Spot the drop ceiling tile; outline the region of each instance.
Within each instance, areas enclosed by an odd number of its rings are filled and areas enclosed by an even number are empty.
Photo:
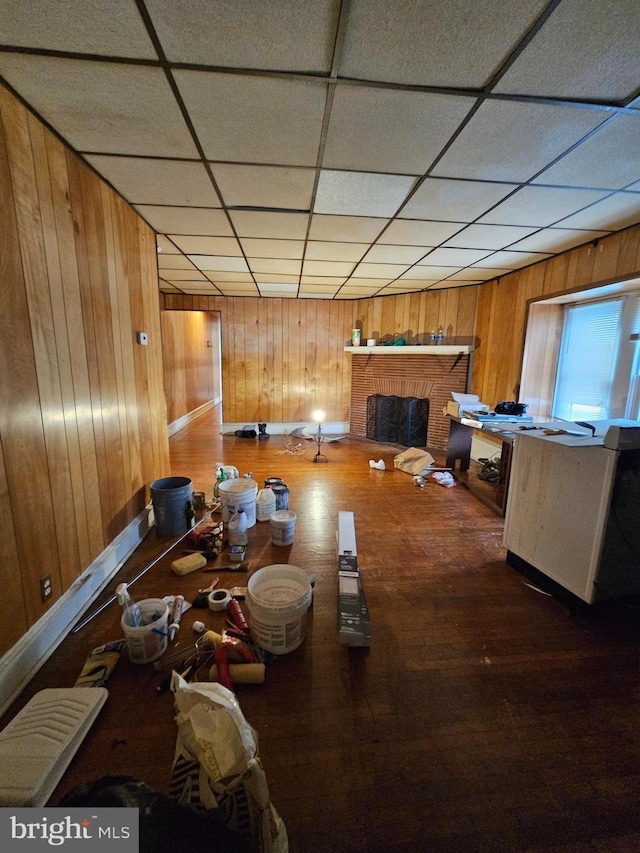
[[[363,260],[368,263],[398,263],[413,264],[420,260],[423,256],[432,251],[432,247],[418,246],[406,246],[382,244],[373,245]]]
[[[537,95],[573,99],[585,99],[611,101],[624,101],[637,90],[638,82],[637,50],[640,27],[640,7],[635,0],[563,0],[523,52],[500,80],[496,88],[497,92]]]
[[[204,207],[220,207],[221,203],[202,163],[159,159],[135,158],[104,155],[89,155],[85,158],[93,165],[97,172],[108,181],[132,204],[163,204]]]
[[[461,267],[457,266],[441,266],[422,264],[413,267],[406,271],[401,277],[403,280],[410,279],[418,279],[439,280],[458,271]]]
[[[0,26],[0,43],[7,45],[124,57],[158,59],[143,22],[136,8],[129,0],[111,0],[107,5],[101,0],[66,0],[62,3],[54,3],[49,0],[2,0],[2,22]]]
[[[465,281],[471,283],[475,283],[504,275],[512,271],[510,268],[492,268],[475,267],[462,270],[447,277],[446,281]]]
[[[459,223],[457,230],[461,228],[463,223],[470,223],[503,198],[516,189],[516,184],[511,184],[426,178],[398,215],[402,219],[443,220],[447,222]]]
[[[464,227],[464,223],[458,223],[403,219],[398,219],[391,222],[387,229],[380,236],[377,241],[378,244],[409,245],[435,247]]]
[[[481,88],[486,84],[505,57],[515,46],[546,4],[543,0],[532,0],[515,4],[509,0],[477,0],[472,4],[453,3],[442,0],[428,3],[408,2],[389,2],[385,0],[352,0],[349,12],[349,24],[346,32],[340,69],[341,76],[371,80],[383,80],[400,83]]]
[[[408,264],[370,263],[360,263],[355,269],[352,275],[355,278],[385,278],[388,280],[393,280],[407,270]]]
[[[419,292],[425,289],[428,286],[414,280],[407,280],[403,281],[397,281],[385,286],[381,295],[383,294],[396,293],[394,294],[413,292]],[[435,282],[429,282],[429,286]]]
[[[306,236],[307,225],[309,216],[305,214],[255,211],[242,211],[234,210],[229,213],[239,237],[282,239],[304,240]]]
[[[298,285],[293,283],[281,282],[265,282],[259,279],[258,278],[257,283],[259,290],[263,293],[282,293],[293,294],[297,293]]]
[[[330,72],[339,7],[337,0],[299,0],[293,5],[281,2],[259,3],[230,3],[226,0],[192,0],[168,3],[164,0],[147,0],[146,4],[169,61],[221,66],[322,73]]]
[[[207,281],[206,277],[198,270],[193,268],[188,269],[164,269],[162,273],[166,280],[174,282],[179,281]]]
[[[574,188],[569,189],[533,186],[525,186],[479,219],[481,223],[512,224],[527,226],[547,226],[607,196],[607,191],[586,190]]]
[[[226,207],[247,206],[296,210],[310,210],[316,170],[297,168],[221,164],[213,164],[211,167]]]
[[[227,236],[233,233],[226,216],[221,209],[142,205],[133,206],[147,222],[158,232],[168,234],[205,235]]]
[[[208,279],[218,284],[223,283],[235,282],[246,283],[254,283],[254,279],[250,272],[240,272],[224,270],[208,270],[204,273]]]
[[[485,249],[443,248],[436,248],[430,252],[418,266],[426,265],[433,266],[455,266],[460,267],[477,262],[488,255],[489,251]]]
[[[217,285],[222,294],[226,296],[259,296],[259,292],[255,284],[231,283],[226,283],[222,282]]]
[[[513,244],[510,248],[517,251],[524,251],[561,252],[597,239],[610,232],[595,230],[584,230],[553,228],[546,228]]]
[[[302,259],[304,254],[304,241],[300,240],[255,239],[247,238],[242,238],[240,241],[246,255],[256,258],[262,257],[269,258]]]
[[[408,176],[321,170],[313,213],[339,214],[346,215],[391,217],[405,200],[415,182],[415,178]]]
[[[384,285],[379,283],[377,286],[362,287],[358,287],[350,285],[346,285],[339,290],[336,294],[336,298],[366,298],[377,294]]]
[[[594,229],[605,228],[609,230],[616,230],[640,222],[640,196],[629,193],[617,193],[580,212],[566,218],[559,223],[562,227],[584,229]]]
[[[297,284],[301,276],[297,275],[282,274],[268,273],[261,273],[255,276],[262,282],[276,283],[281,282],[293,284]]]
[[[366,242],[373,242],[388,222],[388,218],[381,218],[335,215],[325,215],[313,214],[308,239],[321,241]]]
[[[533,182],[539,184],[621,189],[631,182],[640,179],[640,115],[619,115],[555,164],[543,172]]]
[[[163,235],[159,234],[156,237],[156,241],[159,253],[168,254],[180,254],[180,249],[175,245],[173,241]]]
[[[352,273],[354,266],[354,262],[336,262],[305,259],[302,270],[303,274],[310,276],[347,277]]]
[[[323,159],[324,169],[353,169],[364,171],[422,175],[431,165],[459,124],[474,104],[476,99],[393,89],[341,86],[335,91]]]
[[[248,267],[244,258],[235,256],[222,256],[190,255],[190,260],[200,269],[204,271],[214,270],[219,271],[227,271],[248,272]]]
[[[189,236],[168,234],[169,238],[186,254],[216,255],[223,255],[242,256],[242,251],[238,242],[235,237],[221,237]]]
[[[364,288],[369,287],[378,289],[389,281],[393,280],[388,277],[358,278],[351,277],[344,283],[349,286],[352,287]]]
[[[182,254],[168,254],[160,253],[158,256],[158,266],[160,271],[180,269],[193,270],[196,269],[189,259]]]
[[[301,260],[274,259],[254,258],[246,258],[253,274],[262,273],[286,274],[293,275],[299,275],[301,268]]]
[[[315,166],[318,155],[326,95],[326,84],[314,83],[301,80],[260,77],[253,75],[220,74],[196,71],[175,71],[174,75],[206,155],[209,160],[277,164],[296,166]]]
[[[300,292],[309,293],[315,292],[320,293],[328,293],[333,294],[340,288],[340,284],[319,284],[303,283],[301,280],[300,288]]]
[[[551,257],[551,255],[543,253],[523,252],[519,252],[508,250],[503,250],[494,253],[476,265],[486,270],[492,270],[492,274],[495,269],[515,269],[523,267]]]
[[[529,227],[471,224],[443,244],[444,247],[462,247],[492,249],[501,249],[508,245],[533,233],[537,228]]]
[[[190,278],[184,278],[178,275],[174,275],[175,271],[173,271],[171,277],[167,276],[165,280],[174,285],[180,289],[183,289],[191,283],[196,284],[201,283],[201,281],[207,281],[203,276],[202,279],[192,277]]]
[[[200,293],[213,293],[215,290],[215,286],[211,282],[207,281],[202,283],[200,282],[189,281],[187,282],[182,282],[181,287],[185,292]]]
[[[414,278],[402,277],[386,286],[386,288],[389,288],[397,286],[402,289],[403,287],[407,290],[421,290],[431,286],[433,284],[442,279],[438,278]]]
[[[539,171],[609,117],[610,111],[599,109],[587,109],[561,105],[485,100],[431,173],[442,176],[486,180],[519,182],[529,180]]]
[[[51,126],[77,151],[117,153],[134,155],[191,158],[197,156],[197,151],[162,69],[103,62],[91,62],[53,57],[0,53],[0,73]]]
[[[161,292],[167,293],[171,293],[175,294],[180,292],[179,289],[164,280],[160,279],[159,283]]]
[[[300,284],[307,286],[316,286],[320,287],[325,285],[327,286],[336,288],[342,285],[347,280],[343,277],[321,276],[309,276],[303,274],[300,278]]]
[[[307,243],[305,257],[306,260],[347,261],[358,262],[369,248],[369,244],[361,243],[331,242],[311,241]]]

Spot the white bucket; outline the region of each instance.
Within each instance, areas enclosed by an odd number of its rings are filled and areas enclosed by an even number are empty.
[[[152,662],[159,658],[167,648],[169,609],[167,604],[162,599],[152,598],[138,602],[141,614],[142,624],[136,627],[129,625],[126,621],[126,612],[121,619],[121,625],[126,639],[129,658],[134,663],[145,663]]]
[[[219,496],[221,503],[221,514],[223,522],[228,522],[232,516],[240,507],[244,508],[247,519],[247,528],[253,527],[256,522],[256,498],[258,487],[257,482],[252,479],[241,478],[222,481],[219,485]]]
[[[272,544],[279,546],[284,546],[291,545],[294,540],[296,514],[289,510],[278,510],[270,516]]]
[[[250,629],[253,640],[264,649],[275,654],[284,654],[292,651],[302,644],[306,634],[307,622],[307,614],[312,598],[312,591],[307,573],[299,567],[286,564],[276,564],[259,569],[250,577],[247,586],[247,603],[250,616]]]

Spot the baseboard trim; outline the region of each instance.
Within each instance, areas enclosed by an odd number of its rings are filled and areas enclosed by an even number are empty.
[[[295,422],[267,423],[266,432],[270,435],[288,435],[295,429],[309,427],[315,431],[317,428],[317,424],[308,421],[306,422]],[[335,435],[346,435],[349,431],[349,422],[322,422],[322,431],[328,437]],[[237,430],[242,430],[246,426],[250,426],[258,432],[258,426],[257,422],[252,424],[246,421],[239,423],[221,423],[221,434],[233,434]]]
[[[207,402],[201,406],[195,409],[183,416],[168,424],[167,429],[168,436],[170,437],[182,429],[194,420],[204,414],[223,400],[220,396]]]
[[[149,531],[153,522],[153,510],[149,505],[121,532],[72,585],[0,660],[0,715],[4,713],[35,674],[65,638],[84,611],[104,588],[135,550]]]

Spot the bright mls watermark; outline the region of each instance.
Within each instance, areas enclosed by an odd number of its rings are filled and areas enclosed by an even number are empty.
[[[0,849],[10,851],[22,851],[26,853],[56,849],[84,853],[90,849],[103,853],[139,853],[139,808],[98,808],[89,806],[68,808],[53,807],[49,808],[0,808]]]

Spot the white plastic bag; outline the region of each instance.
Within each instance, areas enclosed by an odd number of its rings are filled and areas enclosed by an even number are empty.
[[[245,719],[234,693],[218,683],[200,682],[188,683],[174,672],[172,686],[174,692],[178,733],[170,786],[170,795],[181,803],[200,809],[217,810],[222,823],[246,839],[255,853],[288,853],[288,840],[285,826],[270,800],[266,776],[259,762],[257,734]]]

